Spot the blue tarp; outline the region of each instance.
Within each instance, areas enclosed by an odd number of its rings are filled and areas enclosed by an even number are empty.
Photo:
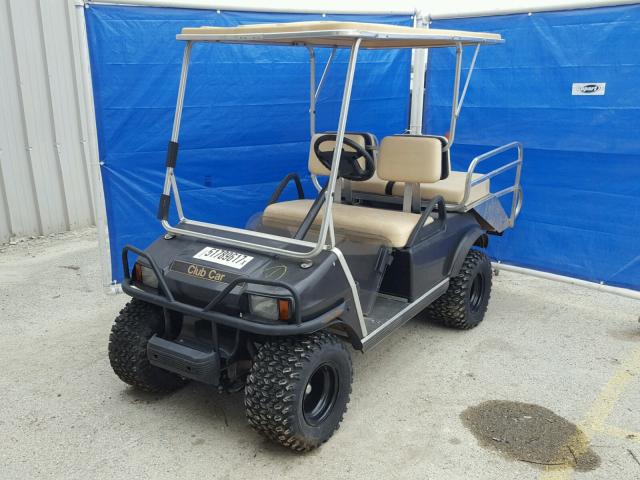
[[[309,77],[308,53],[305,48],[195,44],[193,51],[180,137],[180,150],[176,172],[186,213],[190,218],[243,227],[251,215],[262,210],[278,182],[291,170],[305,175],[306,192],[314,192],[307,178]],[[120,251],[127,242],[144,248],[162,232],[155,215],[163,182],[166,147],[171,131],[184,44],[174,39],[183,26],[217,25],[234,26],[238,24],[330,19],[408,25],[413,23],[409,15],[315,15],[261,13],[91,5],[85,12],[90,53],[102,174],[109,229],[113,280],[122,280]],[[379,137],[404,131],[408,123],[410,51],[362,51],[359,56],[347,130],[374,132]],[[340,51],[336,56],[318,105],[317,131],[336,130],[348,52]],[[326,49],[318,49],[319,70],[323,67],[329,53]]]
[[[520,140],[525,146],[523,176],[524,206],[515,228],[502,238],[492,238],[490,252],[493,258],[512,264],[627,288],[640,289],[640,68],[640,5],[570,11],[434,21],[430,27],[499,32],[508,43],[481,50],[458,126],[452,158],[456,169],[465,169],[474,155],[514,140]],[[429,53],[425,126],[430,133],[445,133],[448,129],[452,91],[454,52],[435,49]],[[606,82],[605,96],[571,96],[573,83]],[[473,54],[466,51],[467,64]]]

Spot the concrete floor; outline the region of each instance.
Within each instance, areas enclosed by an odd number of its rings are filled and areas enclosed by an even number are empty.
[[[138,393],[124,384],[112,373],[107,357],[107,340],[112,320],[128,298],[105,295],[101,287],[97,247],[93,230],[0,248],[0,473],[2,479],[53,478],[76,479],[275,478],[527,479],[540,478],[640,479],[640,334],[638,302],[582,288],[503,272],[495,279],[493,293],[485,323],[471,332],[452,331],[415,319],[371,353],[354,355],[355,378],[350,406],[340,430],[325,446],[309,454],[299,456],[263,440],[245,422],[241,394],[220,395],[206,386],[194,384],[166,397]],[[508,458],[480,444],[459,418],[463,410],[487,400],[505,400],[538,404],[582,427],[601,463],[595,470],[574,473],[571,469],[545,471],[542,466]]]

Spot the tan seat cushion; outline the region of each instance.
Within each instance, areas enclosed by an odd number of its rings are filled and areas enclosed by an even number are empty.
[[[437,195],[441,195],[446,203],[455,204],[462,202],[464,195],[466,176],[466,172],[455,171],[451,171],[448,177],[435,183],[425,184],[421,184],[421,195],[422,199],[432,199]],[[363,182],[352,182],[352,190],[356,192],[361,192],[378,194],[383,195],[388,182],[375,176],[371,179]],[[482,198],[490,193],[490,181],[488,180],[472,187],[466,205],[468,205]],[[392,194],[396,196],[402,196],[404,192],[404,183],[398,182],[394,184]],[[473,174],[472,179],[478,179],[482,174]]]
[[[404,247],[407,243],[412,232],[420,219],[420,214],[335,203],[333,207],[333,215],[336,232],[352,238],[378,238],[387,245],[398,248]],[[262,220],[265,226],[280,228],[297,228],[302,222],[313,203],[311,199],[280,202],[269,205],[264,211]],[[324,207],[316,218],[313,225],[320,225],[324,214]],[[425,225],[434,221],[429,216]]]
[[[451,171],[447,178],[438,182],[431,184],[421,184],[421,194],[422,198],[432,198],[437,195],[441,195],[444,199],[446,203],[453,203],[457,204],[462,202],[464,195],[466,178],[467,172]],[[466,203],[468,205],[485,196],[490,193],[490,181],[487,180],[472,187]],[[472,174],[472,180],[479,178],[482,174]],[[401,195],[404,187],[396,194]],[[396,191],[394,187],[394,195]]]

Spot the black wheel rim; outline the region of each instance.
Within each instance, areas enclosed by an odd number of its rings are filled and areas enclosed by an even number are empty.
[[[474,278],[470,290],[470,295],[469,302],[471,311],[474,312],[478,311],[482,303],[484,295],[485,285],[484,276],[479,272]]]
[[[338,373],[335,367],[329,364],[323,364],[316,369],[310,377],[303,392],[303,398],[302,405],[304,418],[309,425],[316,426],[323,422],[329,415],[335,404],[338,391]]]

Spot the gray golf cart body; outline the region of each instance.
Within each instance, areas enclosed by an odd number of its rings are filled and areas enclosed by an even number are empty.
[[[457,120],[480,46],[503,42],[499,35],[339,22],[303,22],[295,24],[256,25],[232,28],[206,27],[184,29],[176,38],[186,42],[172,136],[167,155],[165,182],[157,214],[166,232],[144,251],[128,245],[123,252],[125,275],[122,288],[128,295],[163,308],[165,323],[164,333],[152,336],[148,346],[149,361],[156,366],[205,383],[219,384],[223,375],[231,379],[233,364],[245,358],[246,339],[305,335],[325,329],[348,340],[357,349],[367,351],[446,292],[451,278],[456,275],[472,246],[486,247],[489,234],[499,234],[513,226],[521,204],[520,174],[523,147],[514,142],[473,159],[467,172],[452,172],[449,157]],[[213,42],[307,47],[310,55],[310,109],[311,151],[307,164],[319,196],[314,200],[301,198],[280,203],[278,195],[290,181],[298,182],[296,175],[287,176],[263,212],[242,229],[193,220],[185,216],[174,171],[178,155],[178,137],[191,51],[196,42]],[[351,92],[359,49],[438,48],[455,48],[457,56],[449,137],[396,134],[379,142],[371,134],[346,131]],[[350,52],[339,119],[335,132],[330,169],[318,164],[314,151],[316,103],[336,50],[343,48]],[[376,157],[376,176],[364,181],[350,181],[340,177],[340,161],[346,136]],[[512,150],[516,157],[485,175],[476,172],[477,165],[487,159]],[[496,193],[490,190],[490,179],[509,170],[515,171],[514,184]],[[460,94],[463,46],[476,46],[468,77]],[[331,55],[316,85],[315,48],[332,48]],[[260,316],[260,308],[272,308],[262,299],[274,299],[277,319]],[[172,202],[180,220],[173,226],[168,219]],[[511,194],[512,200],[508,213],[499,198]],[[139,255],[132,272],[129,252]]]

